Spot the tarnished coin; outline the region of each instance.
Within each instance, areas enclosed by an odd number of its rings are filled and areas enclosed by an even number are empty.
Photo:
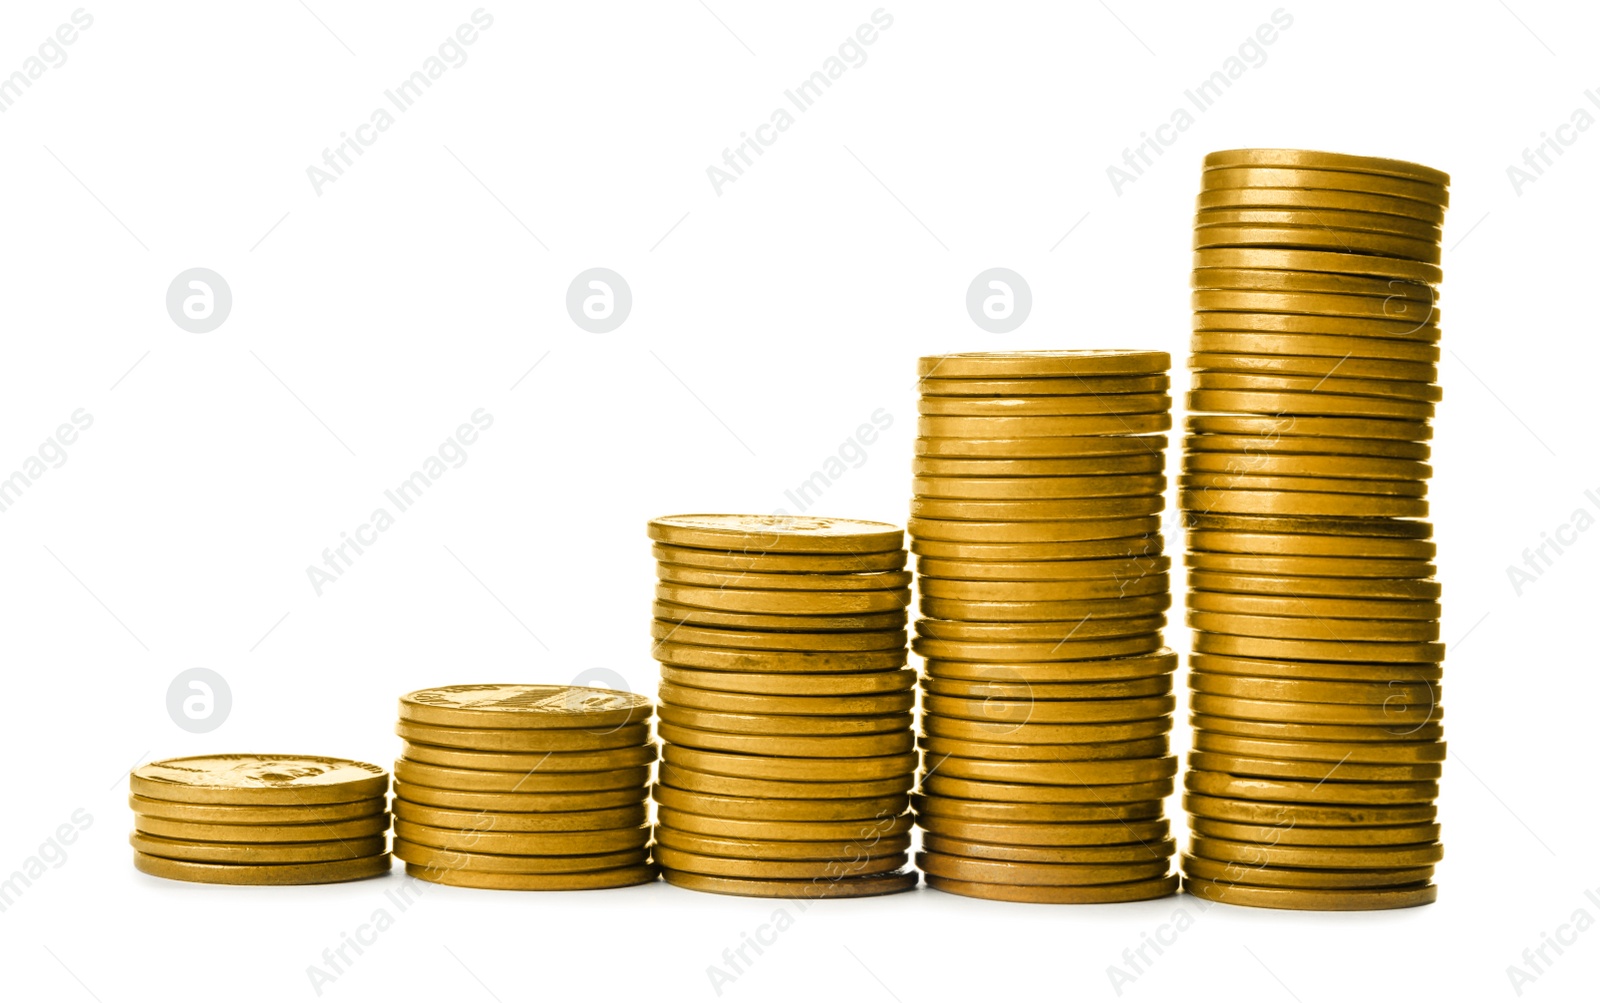
[[[750,897],[787,899],[793,901],[877,896],[912,890],[918,885],[919,875],[915,869],[881,874],[786,880],[780,879],[735,878],[697,874],[663,868],[662,877],[669,884],[697,891]]]
[[[691,748],[674,743],[663,746],[662,761],[676,767],[726,776],[762,780],[833,783],[838,782],[872,783],[902,776],[916,770],[919,758],[914,751],[878,756],[850,758],[830,758],[729,754]]]
[[[1119,349],[1083,349],[1079,350],[1061,350],[959,353],[920,357],[917,366],[917,375],[922,378],[965,379],[1026,378],[1088,376],[1142,376],[1165,373],[1172,366],[1168,353]]]
[[[178,801],[196,804],[262,805],[303,805],[350,802],[386,795],[389,775],[380,767],[355,761],[315,756],[240,754],[199,756],[151,762],[137,768],[130,774],[131,793],[162,801]]]
[[[647,696],[615,690],[578,686],[523,684],[466,684],[419,690],[400,697],[400,719],[424,724],[468,728],[610,729],[648,721],[652,704]]]
[[[182,861],[244,864],[298,864],[342,860],[379,855],[386,852],[386,841],[383,835],[361,838],[305,843],[235,843],[201,842],[160,837],[136,831],[130,834],[130,843],[140,854]]]
[[[724,571],[747,571],[763,573],[864,573],[899,570],[905,566],[906,556],[904,550],[891,550],[879,552],[824,554],[789,554],[718,550],[654,544],[651,549],[654,556],[660,563]]]
[[[909,690],[873,694],[776,696],[765,694],[747,694],[690,687],[664,680],[659,688],[662,701],[678,708],[766,715],[869,716],[896,714],[910,711],[915,705],[915,694]]]
[[[380,814],[388,808],[386,798],[378,797],[343,803],[300,805],[246,805],[202,804],[158,800],[131,794],[127,803],[139,815],[178,821],[230,825],[287,825],[346,821]]]
[[[657,869],[653,864],[577,873],[516,873],[488,872],[421,866],[407,863],[406,870],[408,875],[435,883],[468,888],[531,891],[562,891],[613,888],[650,883],[657,878]]]
[[[525,728],[513,729],[457,727],[438,725],[427,725],[401,720],[396,724],[396,734],[410,743],[467,750],[501,752],[563,752],[619,749],[642,744],[649,739],[649,723],[599,728]]]
[[[737,551],[746,554],[787,553],[873,553],[901,550],[904,539],[903,530],[890,524],[844,519],[799,515],[746,515],[691,514],[666,516],[650,520],[648,534],[652,540],[671,546]]]
[[[642,849],[649,843],[650,828],[645,825],[603,830],[535,832],[504,831],[494,827],[494,818],[481,815],[476,827],[468,829],[442,828],[396,818],[394,832],[397,843],[403,841],[440,850],[501,855],[572,856],[619,852]]]
[[[320,842],[378,836],[389,828],[388,812],[350,820],[278,825],[224,824],[184,821],[135,815],[134,828],[141,833],[192,842],[221,842],[241,844]]]
[[[614,749],[568,752],[517,752],[458,749],[411,742],[405,742],[402,754],[405,760],[434,767],[524,775],[534,772],[545,774],[569,774],[646,767],[656,760],[656,746],[642,743]]]
[[[571,832],[627,828],[644,824],[647,817],[647,805],[642,802],[623,807],[588,811],[542,811],[520,812],[451,809],[431,807],[397,798],[394,804],[395,820],[436,828],[462,830],[487,829],[507,833],[538,833]]]
[[[1155,879],[1109,884],[1085,885],[1020,885],[953,880],[930,873],[925,877],[929,888],[965,897],[1001,901],[1046,904],[1088,904],[1139,901],[1170,896],[1178,892],[1180,881],[1177,873]]]
[[[574,855],[523,855],[480,853],[439,849],[396,838],[392,856],[416,868],[432,871],[467,871],[481,873],[536,874],[587,873],[626,867],[637,867],[648,863],[649,853],[644,847],[610,852]]]
[[[808,573],[766,573],[754,571],[703,569],[686,566],[657,563],[658,580],[675,584],[720,589],[839,592],[874,590],[897,590],[907,588],[913,579],[910,572],[899,570],[870,572]]]
[[[632,788],[597,791],[543,792],[459,791],[401,782],[395,782],[395,798],[418,805],[472,812],[583,812],[625,807],[643,803],[648,797],[645,783]]]
[[[400,759],[395,763],[394,776],[396,782],[460,792],[511,793],[559,793],[624,790],[646,786],[651,772],[647,765],[596,771],[562,772],[536,768],[519,771],[495,771],[446,767]]]
[[[241,885],[289,885],[331,883],[369,878],[388,873],[391,868],[391,857],[386,853],[343,860],[309,863],[263,864],[218,863],[177,860],[135,852],[134,863],[138,870],[156,877],[194,882]]]

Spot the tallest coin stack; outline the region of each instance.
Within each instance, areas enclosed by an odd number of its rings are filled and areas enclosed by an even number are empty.
[[[1442,763],[1440,609],[1426,497],[1440,339],[1436,294],[1448,175],[1401,161],[1289,150],[1233,150],[1207,156],[1195,225],[1193,377],[1180,500],[1189,528],[1188,623],[1195,630],[1190,682],[1195,739],[1184,788],[1193,837],[1183,864],[1188,890],[1204,898],[1240,904],[1305,909],[1385,909],[1434,901],[1433,866],[1442,856],[1434,805]]]

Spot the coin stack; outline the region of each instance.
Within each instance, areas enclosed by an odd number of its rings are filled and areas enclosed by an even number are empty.
[[[919,360],[920,414],[910,532],[917,565],[921,610],[912,649],[925,657],[922,786],[914,804],[924,836],[918,862],[932,888],[979,898],[1057,903],[1130,901],[1172,894],[1179,885],[1163,800],[1173,790],[1176,762],[1169,749],[1176,655],[1161,644],[1171,594],[1160,532],[1170,411],[1168,354],[1141,350],[946,354]]]
[[[662,754],[657,787],[656,858],[668,883],[701,891],[794,899],[860,897],[915,888],[918,873],[907,868],[911,821],[908,801],[916,764],[912,726],[915,674],[906,667],[906,627],[910,580],[901,528],[883,523],[799,516],[681,515],[657,519],[648,524],[659,576],[654,607],[654,655],[662,664],[659,707]]]
[[[1440,341],[1436,288],[1448,175],[1406,162],[1293,150],[1233,150],[1206,157],[1195,230],[1193,386],[1180,495],[1189,530],[1189,625],[1195,630],[1190,682],[1195,739],[1185,786],[1193,839],[1183,864],[1189,891],[1215,901],[1293,909],[1378,909],[1433,902],[1433,865],[1443,856],[1434,806],[1442,764],[1440,608],[1426,496]]]
[[[209,883],[249,885],[288,885],[339,882],[386,874],[392,865],[386,847],[388,774],[376,765],[326,757],[234,754],[192,757],[152,762],[136,768],[130,775],[130,806],[135,813],[135,830],[131,835],[136,869],[158,877]]]
[[[656,873],[649,859],[648,784],[656,749],[650,739],[651,701],[638,694],[589,687],[522,684],[467,684],[416,691],[401,697],[397,733],[406,741],[395,767],[395,856],[405,861],[408,874],[437,883],[476,888],[523,890],[571,890],[621,887],[653,881]]]

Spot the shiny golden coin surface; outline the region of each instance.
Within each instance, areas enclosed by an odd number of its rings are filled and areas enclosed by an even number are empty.
[[[1267,908],[1316,911],[1363,911],[1420,906],[1437,901],[1438,888],[1432,884],[1408,885],[1376,890],[1319,890],[1251,887],[1199,880],[1185,882],[1185,890],[1197,897],[1221,903]]]
[[[130,773],[130,793],[158,800],[199,804],[302,805],[348,802],[386,795],[389,775],[380,767],[356,761],[314,756],[237,754],[200,756],[156,761],[142,765]]]
[[[1380,278],[1392,278],[1434,284],[1441,282],[1444,275],[1438,265],[1398,258],[1338,251],[1267,248],[1211,248],[1194,252],[1193,263],[1194,268],[1257,268],[1323,272]]]
[[[1204,352],[1192,354],[1188,360],[1189,369],[1197,372],[1246,374],[1255,376],[1334,377],[1374,381],[1396,381],[1406,383],[1435,384],[1439,380],[1438,366],[1433,363],[1347,357],[1326,357],[1310,355],[1286,355]]]
[[[652,554],[659,563],[724,571],[748,571],[762,573],[863,573],[898,570],[904,567],[906,558],[904,550],[891,550],[879,552],[847,552],[835,554],[796,554],[766,553],[673,546],[659,543],[652,546]]]
[[[745,694],[683,686],[664,680],[659,688],[662,702],[680,708],[768,715],[864,716],[895,714],[911,711],[915,703],[915,694],[909,690],[887,693],[854,695],[778,696],[762,694]]]
[[[313,824],[348,821],[380,814],[388,808],[386,798],[378,797],[343,803],[300,805],[242,805],[196,804],[159,800],[131,794],[127,804],[137,814],[149,817],[196,823],[256,825]]]
[[[1429,325],[1403,320],[1393,321],[1376,318],[1235,311],[1206,311],[1192,313],[1191,322],[1194,332],[1218,331],[1266,334],[1371,338],[1383,340],[1406,340],[1435,345],[1442,337],[1440,312],[1436,310]]]
[[[951,879],[997,884],[1062,886],[1067,885],[1103,885],[1157,879],[1165,875],[1169,869],[1169,860],[1164,858],[1133,863],[1109,864],[1052,864],[968,858],[924,851],[917,854],[917,864],[925,873]]]
[[[851,716],[846,715],[820,716],[789,714],[771,714],[700,710],[671,704],[662,704],[662,723],[684,728],[744,735],[767,736],[841,736],[872,735],[910,728],[912,714],[908,711],[887,714]]]
[[[662,739],[673,744],[709,751],[748,755],[831,759],[890,756],[906,753],[915,747],[908,720],[903,728],[880,733],[839,736],[801,736],[777,734],[748,734],[708,731],[664,722],[659,730]]]
[[[924,663],[928,675],[942,678],[982,681],[1041,683],[1072,683],[1137,679],[1172,673],[1177,668],[1177,654],[1168,648],[1162,648],[1150,654],[1101,660],[1065,661],[1053,663],[982,663],[929,659]]]
[[[1191,381],[1192,390],[1211,390],[1266,392],[1319,393],[1350,396],[1366,396],[1438,403],[1443,397],[1442,388],[1435,383],[1407,381],[1392,379],[1360,379],[1349,376],[1318,376],[1223,373],[1196,373]]]
[[[1442,188],[1449,186],[1450,178],[1447,173],[1419,164],[1401,160],[1307,150],[1262,148],[1218,151],[1206,155],[1202,166],[1206,170],[1221,168],[1258,167],[1327,170],[1384,175],[1416,181]]]
[[[1388,846],[1437,843],[1442,827],[1437,823],[1372,827],[1352,827],[1348,826],[1319,828],[1290,825],[1254,825],[1215,820],[1197,816],[1190,819],[1191,830],[1199,835],[1214,838],[1271,845],[1321,846]]]
[[[919,609],[926,617],[937,620],[994,623],[1073,622],[1081,620],[1122,619],[1163,613],[1172,607],[1171,593],[1158,592],[1144,595],[1084,600],[1040,601],[970,601],[924,596],[919,600]]]
[[[1383,294],[1377,296],[1286,291],[1236,290],[1217,290],[1199,289],[1190,294],[1191,309],[1198,312],[1212,311],[1275,314],[1299,314],[1336,317],[1371,318],[1419,326],[1439,324],[1439,308],[1435,302],[1410,299]]]
[[[1277,187],[1252,187],[1202,190],[1196,198],[1196,213],[1232,210],[1266,210],[1289,211],[1305,214],[1327,212],[1352,212],[1393,216],[1438,227],[1443,224],[1445,213],[1444,207],[1410,199],[1376,194],[1335,190]],[[1309,266],[1297,264],[1291,268],[1301,269]]]
[[[469,728],[612,729],[648,721],[652,707],[648,697],[638,694],[590,687],[529,684],[463,684],[415,691],[400,697],[400,719],[421,724]]]
[[[450,809],[430,806],[398,798],[394,802],[393,812],[396,820],[441,829],[471,830],[487,827],[497,832],[520,833],[576,832],[581,831],[627,828],[643,824],[647,817],[647,804],[643,801],[621,807],[592,810],[560,811],[520,811]]]
[[[519,771],[498,771],[446,767],[400,759],[395,763],[394,776],[396,782],[457,792],[520,793],[536,794],[626,790],[648,785],[650,773],[648,765],[603,770],[558,772],[535,767]]]
[[[738,839],[703,835],[681,831],[665,825],[658,825],[655,832],[656,844],[692,853],[757,861],[849,861],[904,852],[910,848],[911,837],[909,832],[892,835],[875,834],[864,838],[816,841]]]
[[[908,618],[905,609],[896,609],[883,612],[833,615],[823,614],[768,614],[708,609],[657,600],[652,604],[652,613],[656,620],[674,625],[743,631],[812,633],[821,632],[849,632],[898,630],[905,626]]]
[[[984,440],[1018,438],[1134,435],[1168,431],[1171,427],[1170,409],[1150,413],[1071,416],[942,416],[918,415],[917,434],[925,438],[960,438]]]
[[[396,723],[396,734],[410,743],[467,750],[498,752],[564,752],[609,750],[637,746],[647,741],[649,736],[649,723],[630,724],[618,727],[589,729],[585,728],[556,729],[546,728],[493,729],[427,725],[402,720]]]
[[[1432,620],[1323,620],[1318,618],[1271,616],[1204,612],[1194,611],[1187,616],[1187,624],[1193,628],[1214,633],[1232,634],[1260,638],[1274,638],[1339,642],[1353,641],[1368,642],[1421,642],[1436,641],[1439,636],[1439,623]]]
[[[662,761],[676,767],[725,776],[758,780],[813,782],[848,782],[871,783],[899,777],[916,769],[919,759],[915,751],[879,756],[848,758],[797,757],[778,755],[744,755],[712,752],[669,743],[663,748]]]
[[[605,791],[567,792],[511,792],[457,791],[401,782],[395,782],[395,798],[417,805],[472,812],[583,812],[626,807],[643,803],[648,797],[645,783],[636,787]]]
[[[1145,720],[1092,724],[1050,724],[974,721],[927,714],[922,723],[929,736],[979,742],[1069,746],[1097,742],[1120,742],[1141,740],[1165,735],[1171,728],[1170,715]]]
[[[1134,497],[1164,491],[1167,478],[1158,475],[1138,476],[1117,476],[1092,477],[917,477],[913,479],[913,490],[916,495],[934,499],[985,501],[1049,500]]]
[[[1317,724],[1383,726],[1400,729],[1443,719],[1441,705],[1426,702],[1419,704],[1400,702],[1379,705],[1318,703],[1244,698],[1197,692],[1191,694],[1190,707],[1196,714],[1262,721]]]
[[[1177,702],[1172,695],[1119,699],[1077,700],[1053,700],[1033,699],[1011,700],[997,698],[971,699],[924,694],[923,705],[925,714],[974,721],[1010,724],[1077,724],[1145,720],[1172,713]]]
[[[954,620],[926,619],[917,621],[919,636],[955,641],[1058,641],[1070,638],[1075,640],[1128,637],[1160,631],[1167,623],[1164,615],[1153,616],[1110,619],[1088,619],[1077,621],[1046,621],[1011,623],[991,623]]]
[[[1280,700],[1321,703],[1384,705],[1391,707],[1421,704],[1436,704],[1442,700],[1442,688],[1437,684],[1427,681],[1414,684],[1395,679],[1374,683],[1292,679],[1232,674],[1213,674],[1194,669],[1190,674],[1190,686],[1194,691],[1257,700]]]
[[[1241,490],[1201,488],[1179,490],[1179,505],[1186,510],[1243,514],[1328,516],[1343,517],[1426,517],[1429,513],[1429,503],[1424,499],[1382,496],[1304,492]]]
[[[679,686],[735,694],[748,694],[766,697],[840,697],[899,693],[913,688],[917,678],[914,669],[898,669],[880,672],[796,673],[749,673],[692,669],[662,665],[662,681]]]
[[[1196,552],[1185,559],[1191,569],[1227,573],[1303,577],[1414,579],[1431,578],[1438,568],[1431,561],[1351,556],[1328,557],[1311,555],[1263,555],[1202,553]]]
[[[1400,741],[1437,741],[1443,738],[1443,725],[1436,719],[1420,723],[1406,722],[1378,725],[1361,725],[1310,723],[1276,720],[1254,720],[1192,714],[1190,720],[1195,728],[1221,734],[1281,741],[1354,742],[1385,744]]]
[[[1310,492],[1408,498],[1420,498],[1426,495],[1428,484],[1419,481],[1267,475],[1251,473],[1185,473],[1178,478],[1179,487],[1187,491],[1202,493],[1233,490],[1279,492]]]
[[[1184,853],[1181,860],[1183,872],[1188,879],[1210,881],[1220,886],[1231,884],[1252,887],[1296,889],[1377,889],[1414,884],[1431,880],[1434,874],[1434,865],[1399,868],[1344,869],[1295,867],[1279,867],[1255,862],[1217,861]]]
[[[1313,392],[1296,393],[1268,391],[1225,390],[1196,390],[1187,395],[1190,411],[1283,416],[1342,417],[1391,419],[1426,423],[1434,417],[1435,408],[1431,402]]]
[[[877,838],[891,838],[910,831],[914,820],[910,812],[862,820],[816,821],[779,821],[767,819],[750,820],[701,815],[662,806],[659,813],[659,823],[684,832],[721,838],[809,842],[841,840],[846,841],[867,841]]]
[[[480,872],[463,869],[436,868],[409,864],[405,867],[408,875],[435,883],[467,888],[530,891],[561,891],[615,888],[650,883],[657,878],[657,870],[652,864],[581,873],[522,873]]]
[[[655,596],[660,601],[695,607],[743,613],[770,614],[832,615],[876,613],[903,609],[911,600],[910,589],[832,592],[693,587],[662,583],[656,586]]]
[[[1169,575],[1164,572],[1149,573],[1137,570],[1124,576],[1079,580],[984,581],[937,578],[924,578],[918,583],[922,594],[931,598],[960,600],[970,602],[1058,602],[1098,600],[1167,593],[1170,587]]]
[[[1164,373],[1159,375],[1137,376],[1050,376],[1035,378],[923,378],[915,385],[922,397],[993,397],[1109,395],[1163,393],[1170,388],[1170,377]]]
[[[930,695],[982,700],[1087,700],[1113,698],[1151,697],[1170,693],[1173,681],[1170,673],[1137,679],[1123,680],[1050,683],[1035,683],[1001,678],[978,680],[949,679],[931,676],[923,681],[923,691]]]
[[[840,651],[823,652],[767,648],[753,650],[679,642],[674,634],[673,639],[662,639],[652,647],[652,655],[665,665],[694,669],[765,674],[879,672],[897,669],[905,665],[906,658],[904,643],[876,650]],[[758,643],[771,644],[774,640],[765,634],[756,634]]]
[[[909,891],[917,886],[920,874],[913,870],[868,875],[831,877],[793,880],[720,877],[663,869],[662,876],[667,883],[692,890],[737,896],[797,900],[867,897]]]
[[[1218,207],[1198,209],[1194,224],[1198,228],[1217,226],[1260,226],[1290,228],[1309,227],[1337,233],[1352,231],[1391,234],[1436,244],[1443,238],[1440,226],[1427,221],[1398,215],[1347,210],[1301,210],[1290,207]]]
[[[904,630],[829,633],[760,631],[696,627],[657,620],[651,623],[651,636],[660,642],[670,641],[678,645],[751,649],[757,651],[792,652],[859,652],[903,649],[907,637]],[[657,644],[652,649],[654,657],[661,661],[671,661],[660,653],[663,645]]]
[[[1391,782],[1410,782],[1440,779],[1442,767],[1439,763],[1379,764],[1341,762],[1332,763],[1283,760],[1272,758],[1245,757],[1200,751],[1190,752],[1188,765],[1194,769],[1225,772],[1239,776],[1299,780],[1321,780]]]
[[[1437,547],[1431,540],[1367,537],[1352,539],[1348,537],[1313,533],[1230,532],[1194,529],[1188,535],[1189,546],[1193,551],[1268,556],[1318,557],[1349,557],[1368,559],[1431,561],[1436,555]],[[1402,615],[1397,617],[1377,615],[1377,618],[1424,618]]]
[[[983,417],[988,416],[1053,416],[1147,414],[1170,410],[1172,402],[1167,394],[1094,394],[1092,395],[1009,397],[949,397],[921,396],[918,402],[918,414],[923,415]]]
[[[927,578],[994,581],[1054,581],[1109,578],[1132,578],[1169,571],[1171,564],[1170,558],[1158,555],[1127,558],[1113,558],[1092,560],[967,561],[920,558],[917,565],[919,574]]]
[[[220,824],[184,821],[135,815],[134,826],[138,832],[172,839],[197,842],[218,842],[242,844],[263,843],[307,843],[360,838],[381,835],[389,828],[390,815],[386,812],[351,820],[279,825]]]
[[[1194,651],[1229,656],[1295,660],[1381,662],[1418,663],[1441,662],[1444,657],[1445,644],[1434,642],[1324,641],[1260,638],[1196,632]]]
[[[1079,458],[1021,458],[1017,459],[914,457],[911,470],[916,477],[952,477],[1012,478],[1023,477],[1068,478],[1097,477],[1131,477],[1160,474],[1165,467],[1165,458],[1160,452],[1140,452],[1111,456],[1091,456]],[[912,551],[917,550],[913,540]]]
[[[1437,265],[1442,260],[1442,248],[1431,239],[1419,239],[1391,234],[1356,230],[1334,230],[1317,227],[1300,227],[1253,225],[1218,226],[1195,227],[1192,246],[1197,250],[1219,247],[1276,248],[1323,250],[1389,256]]]
[[[1448,190],[1445,184],[1419,180],[1410,177],[1323,168],[1264,166],[1233,166],[1225,167],[1208,165],[1201,175],[1203,190],[1246,188],[1296,188],[1358,192],[1412,200],[1442,207],[1448,207]]]
[[[682,812],[724,819],[739,819],[753,821],[804,822],[831,822],[888,818],[904,812],[909,805],[909,792],[875,797],[820,799],[733,797],[684,790],[661,783],[654,788],[654,798],[660,806]]]
[[[1427,460],[1431,455],[1431,448],[1427,443],[1391,440],[1300,436],[1282,436],[1270,433],[1266,436],[1223,434],[1192,434],[1188,440],[1188,455],[1197,457],[1212,453],[1259,456],[1286,456],[1309,455],[1416,461]]]
[[[1032,499],[956,499],[913,497],[910,506],[913,518],[987,522],[1057,522],[1067,520],[1136,517],[1162,512],[1164,501],[1159,493],[1121,497]]]
[[[928,888],[969,898],[1022,903],[1053,904],[1088,904],[1138,901],[1167,897],[1176,893],[1180,885],[1179,875],[1175,874],[1155,879],[1114,884],[1084,885],[1015,885],[952,880],[931,873],[926,876]]]
[[[553,774],[583,773],[645,767],[656,760],[656,747],[652,744],[641,744],[606,750],[570,752],[500,752],[457,749],[410,742],[405,742],[402,754],[406,760],[430,766],[495,773],[511,773],[521,776],[534,772]]]
[[[1191,770],[1185,775],[1185,789],[1191,792],[1217,797],[1287,802],[1299,804],[1360,805],[1424,804],[1436,800],[1439,788],[1437,782],[1388,783],[1348,782],[1323,782],[1235,777],[1225,774]]]
[[[1070,659],[1103,659],[1152,653],[1162,648],[1162,639],[1159,633],[1125,638],[1105,638],[1086,641],[1026,642],[1013,643],[948,641],[919,637],[913,641],[913,650],[926,658],[986,662],[1051,662]]]
[[[1294,577],[1192,571],[1189,576],[1190,587],[1210,591],[1246,594],[1291,595],[1330,598],[1435,600],[1441,596],[1440,582],[1421,579],[1413,580],[1361,579],[1298,576]]]
[[[1366,438],[1394,441],[1420,442],[1432,437],[1432,426],[1426,422],[1375,418],[1250,414],[1208,414],[1191,416],[1188,421],[1189,431],[1201,435],[1216,433],[1274,438]]]
[[[1169,837],[1170,827],[1166,819],[1122,820],[1100,823],[1022,823],[974,821],[944,816],[918,815],[918,825],[928,832],[941,837],[1016,846],[1057,847],[1161,842]]]
[[[606,853],[571,855],[523,855],[479,853],[440,849],[396,839],[392,856],[416,868],[438,871],[460,870],[484,873],[537,874],[584,873],[645,865],[649,859],[649,852],[643,847]]]
[[[947,756],[1011,762],[1048,762],[1052,763],[1134,759],[1164,756],[1170,752],[1170,744],[1165,736],[1126,741],[1067,744],[1017,743],[964,741],[929,735],[919,736],[918,745],[924,752],[928,767],[936,770]]]
[[[289,885],[331,883],[369,878],[388,873],[391,868],[391,858],[387,853],[336,861],[261,865],[183,861],[134,852],[134,864],[139,871],[156,877],[194,882],[239,885]]]
[[[910,519],[911,532],[919,538],[963,543],[1040,544],[1058,542],[1075,542],[1149,536],[1160,531],[1160,517],[1153,515],[1124,518],[1090,518],[1049,522],[986,522],[966,520],[940,520],[925,518]]]
[[[1145,759],[1070,762],[1024,762],[971,759],[947,755],[938,757],[939,771],[947,777],[1010,784],[1079,785],[1105,785],[1141,783],[1174,777],[1177,772],[1177,758],[1173,756]]]
[[[1093,785],[1064,785],[1014,784],[944,776],[938,773],[929,772],[924,775],[922,789],[926,794],[963,799],[981,800],[985,798],[1026,803],[1095,804],[1157,800],[1167,797],[1176,786],[1171,779],[1140,783]]]
[[[352,859],[383,854],[387,850],[385,837],[381,835],[363,838],[307,843],[255,843],[249,844],[189,841],[156,836],[136,831],[130,835],[130,843],[136,851],[149,856],[181,861],[244,864],[301,864]]]
[[[923,794],[913,795],[912,804],[919,816],[935,816],[971,822],[996,822],[1014,824],[1057,824],[1074,834],[1078,842],[1060,845],[1120,844],[1137,841],[1138,837],[1127,835],[1126,822],[1152,822],[1160,824],[1153,831],[1165,832],[1166,823],[1162,818],[1163,807],[1160,801],[1142,801],[1105,804],[1087,803],[1021,803],[953,798]]]
[[[1195,289],[1221,289],[1386,297],[1394,297],[1425,302],[1435,302],[1439,296],[1436,286],[1423,282],[1400,279],[1387,279],[1317,272],[1255,268],[1195,268],[1191,273],[1191,287]],[[1209,213],[1256,212],[1263,210],[1222,210],[1201,210]],[[1410,226],[1419,224],[1403,220],[1401,225]],[[1293,212],[1293,210],[1265,210],[1273,212]]]
[[[680,790],[696,793],[741,798],[806,800],[875,797],[886,797],[905,794],[914,786],[914,774],[909,771],[883,780],[813,781],[797,781],[757,779],[702,772],[665,762],[660,766],[659,775],[663,783]]]
[[[1388,743],[1292,741],[1271,740],[1197,730],[1194,737],[1194,746],[1197,751],[1276,759],[1280,761],[1347,762],[1354,764],[1439,764],[1445,759],[1446,745],[1441,741],[1397,741]]]
[[[1109,457],[1144,456],[1163,453],[1169,444],[1167,435],[1118,433],[1107,435],[1065,435],[991,438],[955,437],[918,437],[914,443],[915,456],[926,459],[1009,460],[1069,459],[1079,461]]]
[[[1143,376],[1165,373],[1171,366],[1170,354],[1159,352],[1118,349],[1006,352],[974,352],[920,357],[916,366],[919,378],[968,379],[1065,377],[1080,376]]]
[[[1436,809],[1431,803],[1366,805],[1314,805],[1254,800],[1185,793],[1182,806],[1193,816],[1245,824],[1319,829],[1338,828],[1367,828],[1432,824],[1436,817]]]
[[[1260,356],[1278,359],[1332,358],[1373,363],[1395,362],[1410,365],[1436,366],[1442,354],[1438,344],[1399,337],[1392,338],[1297,332],[1276,333],[1253,330],[1237,331],[1203,329],[1192,332],[1189,348],[1195,356],[1212,355]]]
[[[741,879],[788,880],[823,880],[844,879],[900,871],[908,861],[908,853],[902,852],[840,860],[810,861],[792,861],[731,857],[693,853],[659,843],[652,853],[657,863],[676,872]]]
[[[1425,866],[1439,862],[1445,856],[1441,843],[1405,844],[1394,846],[1324,846],[1270,845],[1233,841],[1194,835],[1191,839],[1191,855],[1217,861],[1232,861],[1273,866],[1336,869],[1353,868],[1368,869]]]
[[[503,855],[556,856],[575,856],[628,851],[645,847],[649,843],[650,828],[643,825],[614,829],[564,832],[517,832],[495,829],[493,817],[485,816],[480,818],[475,829],[440,828],[396,818],[394,833],[396,839],[440,850]]]
[[[652,540],[669,546],[694,547],[760,554],[773,553],[875,553],[901,550],[904,538],[902,530],[890,524],[844,519],[799,515],[740,515],[693,514],[661,517],[650,521],[647,532]]]
[[[766,573],[739,570],[727,571],[657,563],[658,579],[663,582],[721,589],[844,592],[899,589],[907,588],[913,579],[910,572],[899,570],[872,572],[847,572],[819,574],[795,573]]]

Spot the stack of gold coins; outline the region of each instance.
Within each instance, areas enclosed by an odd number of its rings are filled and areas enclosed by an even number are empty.
[[[918,859],[930,887],[977,898],[1060,903],[1128,901],[1172,894],[1179,885],[1163,800],[1173,790],[1176,762],[1169,749],[1176,655],[1161,644],[1171,594],[1160,532],[1170,411],[1167,353],[1141,351],[962,353],[920,359],[920,414],[910,532],[916,556],[921,614],[912,648],[925,658],[922,786],[915,803],[924,841]]]
[[[130,805],[135,812],[134,863],[139,870],[158,877],[219,884],[282,885],[340,882],[386,874],[392,865],[386,847],[388,774],[377,765],[316,756],[225,754],[165,760],[139,766],[130,775]]]
[[[650,737],[651,703],[646,696],[609,689],[535,684],[468,684],[421,690],[402,696],[397,733],[406,741],[395,767],[395,856],[405,861],[408,874],[437,883],[469,887],[518,890],[570,890],[620,887],[654,881],[655,871],[649,859],[648,785],[655,749]]]
[[[667,882],[695,890],[792,899],[858,897],[908,890],[919,880],[907,866],[911,823],[908,801],[916,764],[912,726],[915,674],[905,667],[909,581],[901,528],[877,522],[797,516],[679,515],[650,522],[659,579],[654,608],[654,656],[663,664],[659,706],[662,753],[657,790],[656,855]]]
[[[1433,865],[1443,857],[1434,805],[1442,766],[1440,605],[1426,495],[1440,340],[1436,290],[1448,175],[1401,161],[1291,150],[1233,150],[1207,156],[1195,228],[1193,381],[1180,501],[1190,528],[1188,622],[1195,632],[1190,682],[1195,739],[1185,786],[1193,839],[1183,864],[1189,891],[1215,901],[1295,909],[1377,909],[1433,902]]]

